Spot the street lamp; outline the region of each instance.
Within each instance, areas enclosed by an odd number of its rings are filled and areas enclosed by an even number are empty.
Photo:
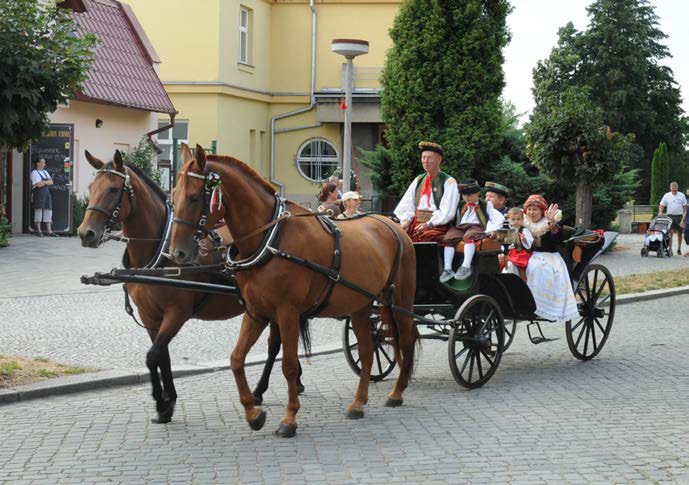
[[[367,40],[347,39],[334,39],[331,44],[331,50],[336,53],[346,58],[344,86],[345,88],[345,118],[343,170],[343,192],[350,191],[351,156],[352,148],[351,125],[352,94],[353,82],[353,60],[356,56],[367,54],[369,50],[369,44]]]

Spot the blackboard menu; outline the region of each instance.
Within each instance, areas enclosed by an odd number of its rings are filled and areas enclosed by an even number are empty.
[[[72,124],[51,124],[45,135],[31,143],[31,169],[36,168],[32,163],[42,158],[46,160],[46,169],[53,180],[53,185],[49,188],[52,199],[53,217],[53,228],[54,232],[72,233],[72,205],[71,201],[72,185],[72,153],[73,148],[74,128]],[[31,216],[33,220],[33,207]]]

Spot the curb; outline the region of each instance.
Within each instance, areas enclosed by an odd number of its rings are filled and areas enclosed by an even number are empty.
[[[149,373],[147,368],[133,369],[109,370],[79,375],[61,377],[26,385],[5,389],[0,389],[0,405],[50,396],[74,393],[112,387],[145,383],[149,382]],[[172,371],[175,378],[192,376],[220,371],[229,369],[229,359],[225,360],[183,365],[173,367]],[[311,357],[337,353],[343,351],[340,345],[320,346],[319,347],[312,351]],[[254,358],[246,360],[245,367],[262,365],[266,362],[266,358]],[[276,358],[276,362],[283,360],[281,354]],[[305,358],[302,353],[299,358]]]
[[[61,377],[26,385],[5,389],[0,389],[0,405],[50,396],[74,393],[112,387],[145,383],[149,381],[149,373],[147,368],[110,370],[80,375]],[[616,305],[622,305],[662,298],[689,294],[689,285],[676,288],[646,291],[647,292],[624,295],[617,298]],[[221,371],[230,369],[228,360],[173,366],[173,374],[175,378],[191,376]],[[317,347],[312,353],[312,357],[337,353],[342,351],[341,344]],[[262,365],[266,362],[265,358],[247,359],[245,366],[253,366]],[[275,361],[282,361],[280,355]],[[301,353],[300,358],[306,357]]]

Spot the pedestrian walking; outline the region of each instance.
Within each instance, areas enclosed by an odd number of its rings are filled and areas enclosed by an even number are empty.
[[[673,181],[670,185],[670,191],[663,196],[659,205],[658,215],[665,213],[672,219],[671,234],[670,244],[672,244],[672,233],[677,233],[677,254],[681,255],[681,249],[682,235],[685,225],[687,206],[687,200],[684,194],[678,191],[678,183]]]

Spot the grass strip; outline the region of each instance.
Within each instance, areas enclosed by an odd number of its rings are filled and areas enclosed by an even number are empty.
[[[52,362],[45,358],[28,359],[17,357],[9,357],[0,355],[0,389],[37,382],[56,377],[80,374],[92,371],[92,369],[88,369],[64,365]]]
[[[639,293],[654,290],[672,288],[689,285],[689,272],[686,268],[676,270],[639,274],[628,275],[614,278],[615,286],[618,294]]]

